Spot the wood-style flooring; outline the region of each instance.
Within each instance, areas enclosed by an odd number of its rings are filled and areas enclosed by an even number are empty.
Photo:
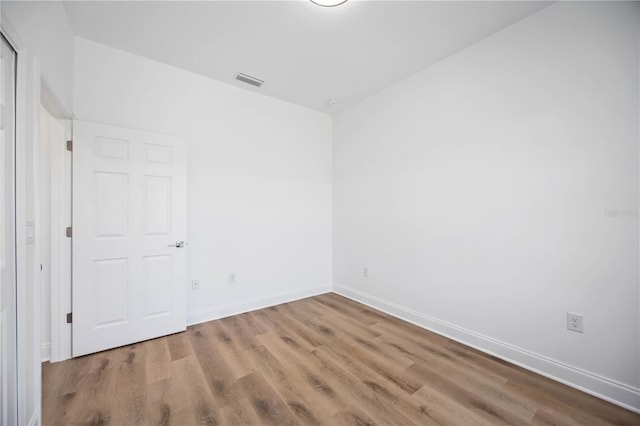
[[[598,399],[337,295],[331,293],[189,327],[186,332],[54,364],[43,363],[43,425],[91,424],[96,425],[330,425],[517,425],[521,424],[558,425],[640,425],[640,416]]]

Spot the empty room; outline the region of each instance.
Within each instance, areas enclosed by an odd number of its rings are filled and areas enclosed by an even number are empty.
[[[640,1],[395,1],[385,0],[183,1],[0,1],[0,425],[640,425]]]

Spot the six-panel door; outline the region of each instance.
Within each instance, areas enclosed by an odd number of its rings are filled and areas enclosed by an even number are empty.
[[[186,146],[180,138],[74,120],[73,163],[73,353],[74,357],[181,331],[186,328],[186,247],[177,247],[175,243],[186,239]]]

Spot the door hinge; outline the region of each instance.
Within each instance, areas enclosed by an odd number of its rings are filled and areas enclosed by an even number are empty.
[[[71,238],[72,236],[72,227],[67,227],[65,231],[66,235],[66,237]]]
[[[66,140],[66,150],[71,152],[72,151],[72,147],[73,143],[72,140],[68,140],[67,142]]]
[[[72,322],[72,313],[67,313],[66,316],[66,323],[71,324]]]

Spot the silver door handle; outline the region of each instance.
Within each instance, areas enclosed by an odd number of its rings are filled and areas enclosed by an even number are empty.
[[[184,248],[183,247],[185,246],[185,242],[183,241],[176,241],[176,243],[172,245],[168,245],[168,247]]]

